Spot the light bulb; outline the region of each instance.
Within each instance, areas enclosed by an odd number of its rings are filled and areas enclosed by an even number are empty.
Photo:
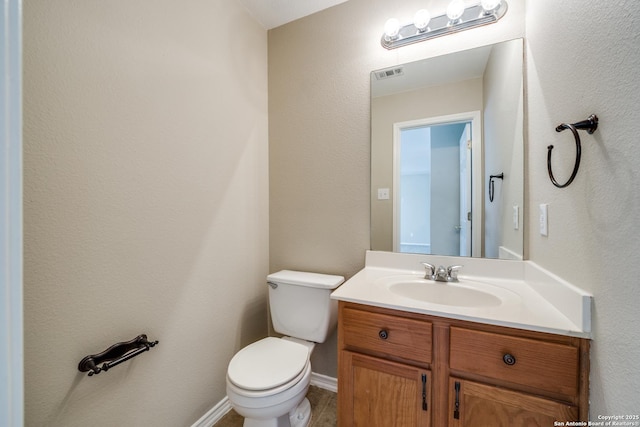
[[[463,0],[453,0],[447,8],[446,14],[450,21],[456,21],[460,19],[463,14],[465,10],[465,5]]]
[[[384,26],[385,37],[390,40],[394,39],[398,36],[400,27],[400,24],[398,20],[394,18],[389,18],[391,19],[387,20]]]
[[[494,10],[501,4],[501,0],[481,0],[481,4],[484,11],[486,12],[490,12]]]
[[[420,9],[422,10],[418,10],[414,16],[413,22],[415,27],[421,32],[424,32],[427,28],[431,18],[429,11],[425,9]]]

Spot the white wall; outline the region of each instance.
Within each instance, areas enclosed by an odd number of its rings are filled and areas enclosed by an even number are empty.
[[[637,217],[640,210],[640,155],[637,125],[640,121],[640,9],[635,1],[629,0],[607,3],[594,0],[572,1],[533,0],[527,3],[526,31],[527,35],[528,150],[527,155],[528,170],[529,252],[532,260],[593,294],[595,298],[591,368],[591,415],[637,414],[640,407],[640,336],[638,303],[640,299],[639,276],[640,230]],[[600,118],[599,128],[593,136],[582,131],[582,162],[576,180],[566,189],[556,189],[547,177],[546,157],[548,144],[554,144],[554,173],[561,183],[569,177],[575,157],[575,143],[568,131],[558,134],[554,130],[559,123],[583,120],[593,112]],[[537,210],[540,203],[549,203],[549,237],[541,237],[537,228]]]
[[[237,2],[225,0],[145,0],[130,2],[111,0],[24,1],[24,77],[25,361],[27,426],[189,426],[224,397],[227,362],[240,347],[266,334],[266,277],[268,266],[267,34]],[[77,372],[78,362],[86,355],[101,352],[115,342],[129,340],[142,332],[161,342],[154,349],[93,378]]]

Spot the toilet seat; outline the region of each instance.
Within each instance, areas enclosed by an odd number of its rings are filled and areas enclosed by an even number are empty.
[[[248,346],[241,350],[234,356],[229,364],[227,374],[228,378],[235,386],[252,394],[261,394],[266,391],[270,394],[284,384],[295,383],[304,375],[305,369],[309,363],[309,349],[304,345],[287,340],[271,337],[267,337]]]

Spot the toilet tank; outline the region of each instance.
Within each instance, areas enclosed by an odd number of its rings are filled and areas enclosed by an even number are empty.
[[[270,313],[275,331],[284,335],[318,343],[323,343],[336,326],[337,322],[337,301],[331,300],[330,295],[345,279],[341,276],[286,270],[268,275]]]

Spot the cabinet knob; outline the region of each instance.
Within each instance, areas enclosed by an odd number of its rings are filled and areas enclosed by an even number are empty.
[[[505,355],[504,353],[503,359],[504,363],[510,366],[511,366],[515,365],[516,361],[516,357],[508,353],[506,353]]]
[[[388,331],[383,329],[379,331],[379,337],[384,340],[386,340],[387,339],[389,335]]]

